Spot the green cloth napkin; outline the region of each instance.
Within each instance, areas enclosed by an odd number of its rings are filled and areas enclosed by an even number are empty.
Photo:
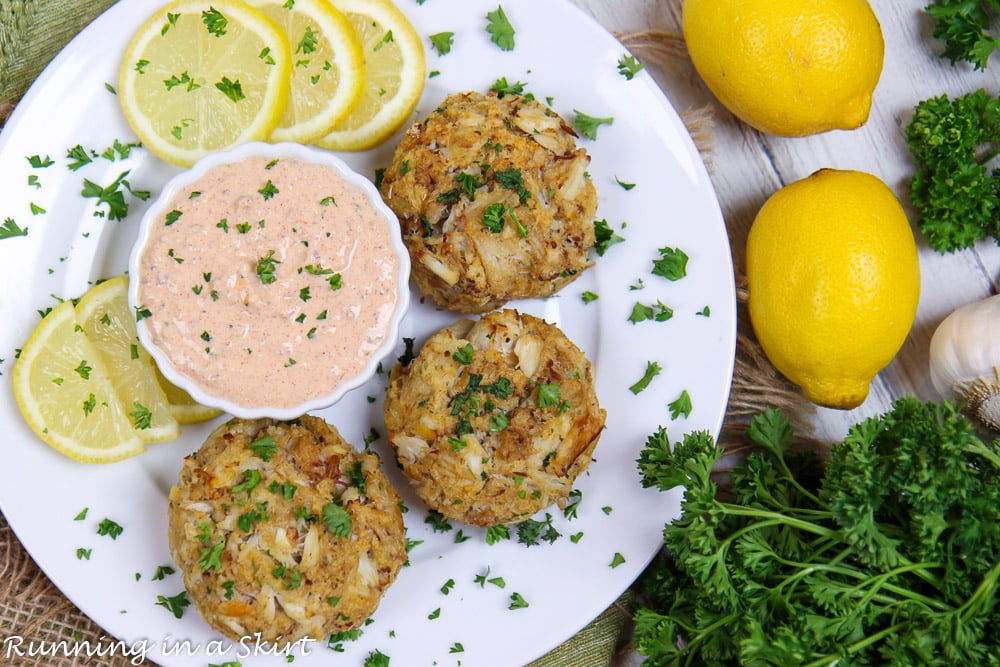
[[[105,10],[114,4],[115,0],[4,0],[0,5],[0,102],[16,103],[27,90],[41,71],[70,39]]]
[[[4,0],[0,5],[0,104],[16,104],[44,68],[69,40],[115,2],[115,0]],[[530,667],[608,667],[612,662],[620,640],[631,616],[633,604],[631,594],[626,592],[619,600],[573,638],[533,663]]]

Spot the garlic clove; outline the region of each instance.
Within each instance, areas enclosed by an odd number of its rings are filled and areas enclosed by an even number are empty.
[[[946,317],[937,328],[932,337],[929,350],[929,366],[931,382],[943,398],[962,401],[968,411],[996,430],[1000,430],[1000,323],[1000,294],[962,306]]]

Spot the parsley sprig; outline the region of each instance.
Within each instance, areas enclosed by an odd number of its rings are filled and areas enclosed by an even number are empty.
[[[913,116],[905,129],[906,142],[918,167],[911,181],[911,201],[920,214],[918,223],[930,246],[941,254],[972,247],[977,240],[992,237],[1000,243],[1000,171],[988,168],[987,163],[998,154],[1000,143],[1000,101],[981,90],[951,99],[946,95],[923,100],[916,105]]]
[[[692,432],[671,446],[663,428],[650,436],[638,460],[643,485],[662,490],[684,487],[681,516],[664,525],[664,539],[672,560],[661,563],[643,580],[649,602],[636,615],[636,646],[656,664],[761,664],[830,665],[850,656],[851,664],[883,664],[888,654],[896,665],[989,664],[1000,649],[1000,638],[992,630],[1000,620],[995,602],[1000,574],[1000,442],[985,443],[953,404],[923,403],[909,396],[896,402],[888,413],[853,426],[844,441],[834,446],[824,469],[814,455],[793,450],[794,430],[779,410],[768,410],[751,420],[748,437],[758,449],[733,470],[726,497],[719,495],[712,469],[724,452],[707,432]]]
[[[989,33],[991,17],[1000,10],[1000,0],[936,0],[923,9],[933,20],[934,26],[932,32],[934,38],[944,41],[945,47],[940,55],[954,64],[959,61],[965,61],[971,64],[978,70],[984,70],[991,55],[1000,45],[1000,40]]]
[[[488,22],[486,29],[490,36],[491,41],[503,51],[510,51],[514,49],[515,45],[515,29],[503,10],[502,6],[498,6],[496,10],[487,13],[486,17]]]

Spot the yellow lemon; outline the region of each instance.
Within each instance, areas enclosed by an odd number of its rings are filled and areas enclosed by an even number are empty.
[[[750,229],[746,249],[746,267],[749,295],[749,312],[754,332],[768,358],[783,375],[802,388],[808,399],[822,406],[847,409],[861,404],[867,396],[872,378],[894,358],[913,325],[920,293],[919,260],[911,226],[897,198],[879,178],[863,172],[823,169],[776,192],[760,209]]]
[[[879,21],[865,0],[684,0],[682,24],[684,36],[694,67],[717,98],[736,116],[759,131],[782,136],[802,136],[836,129],[851,130],[863,125],[868,118],[874,92],[883,68],[884,41]]]
[[[173,384],[163,376],[159,369],[155,368],[156,379],[167,398],[170,414],[181,424],[190,424],[205,421],[216,417],[224,413],[221,409],[205,406],[194,400],[187,391]]]
[[[386,139],[405,122],[416,106],[423,90],[426,69],[424,48],[420,36],[405,15],[389,0],[335,0],[334,5],[348,17],[361,44],[366,64],[366,84],[360,99],[352,111],[328,134],[317,141],[318,145],[334,150],[357,151],[374,147]]]
[[[326,134],[354,108],[361,96],[365,82],[365,63],[361,45],[349,20],[327,0],[248,0],[284,30],[292,50],[291,94],[280,123],[271,134],[269,140],[308,143]]]
[[[163,159],[187,167],[207,153],[228,148],[249,141],[267,139],[281,120],[290,93],[291,53],[286,33],[260,11],[239,0],[177,0],[158,10],[134,35],[127,48],[120,71],[118,96],[128,122],[146,147]]]
[[[167,397],[155,378],[155,363],[139,342],[134,311],[130,307],[127,299],[128,279],[123,275],[101,283],[88,291],[76,305],[76,319],[90,341],[100,352],[116,394],[129,411],[142,410],[143,420],[139,435],[147,443],[158,442],[175,439],[180,433],[178,421],[172,416]]]
[[[72,301],[65,301],[45,316],[23,347],[13,373],[13,388],[16,401],[27,423],[41,439],[57,450],[78,461],[93,463],[111,462],[137,455],[146,449],[139,421],[143,411],[121,401],[116,392],[111,373],[101,354],[80,325]]]

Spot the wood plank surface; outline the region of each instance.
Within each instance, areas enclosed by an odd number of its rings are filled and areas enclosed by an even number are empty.
[[[803,138],[783,138],[764,135],[742,124],[718,104],[684,57],[656,66],[649,55],[636,50],[675,108],[682,113],[710,104],[715,111],[714,146],[711,158],[712,177],[729,230],[736,272],[741,275],[746,235],[760,205],[777,189],[824,167],[864,170],[883,179],[896,193],[913,223],[920,254],[922,289],[916,322],[897,357],[874,381],[867,401],[851,411],[818,409],[814,419],[818,437],[832,441],[841,440],[849,426],[888,409],[892,401],[908,393],[929,401],[941,399],[928,380],[928,349],[931,336],[942,319],[958,306],[994,294],[1000,272],[1000,250],[993,241],[980,242],[975,249],[944,256],[930,249],[915,225],[917,216],[909,202],[909,181],[915,168],[902,132],[917,102],[944,93],[955,96],[983,88],[995,96],[1000,88],[1000,55],[996,55],[986,71],[976,71],[964,62],[955,66],[937,56],[943,45],[931,37],[931,21],[921,9],[926,3],[897,0],[871,0],[871,4],[881,24],[886,44],[883,72],[875,94],[871,116],[862,128],[852,131],[834,131]],[[680,35],[682,0],[574,0],[575,4],[614,34],[653,29]]]

